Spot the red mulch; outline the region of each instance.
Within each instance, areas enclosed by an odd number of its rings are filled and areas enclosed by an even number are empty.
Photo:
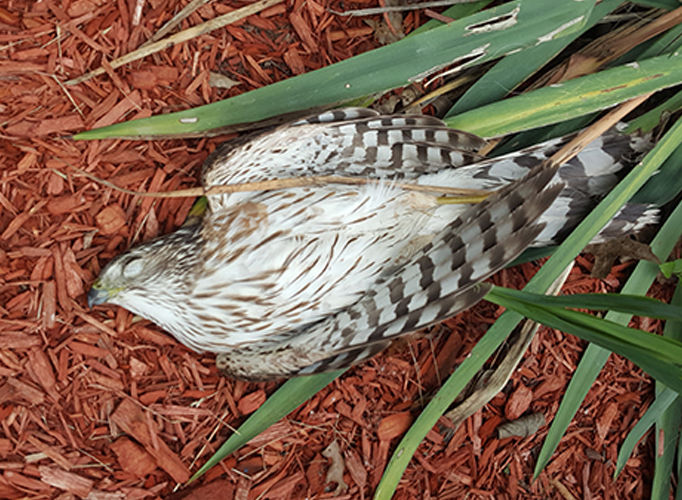
[[[73,142],[67,134],[116,122],[199,106],[338,61],[376,47],[371,28],[359,18],[336,17],[327,11],[327,0],[290,0],[246,20],[176,46],[71,88],[59,84],[137,47],[185,4],[174,0],[145,1],[141,25],[131,26],[136,1],[75,0],[32,2],[9,0],[0,7],[0,206],[0,498],[165,498],[210,456],[238,424],[278,386],[238,382],[217,376],[213,356],[193,354],[146,320],[136,320],[124,309],[111,307],[88,310],[84,293],[105,262],[134,243],[174,229],[184,220],[193,200],[134,198],[73,175],[72,165],[136,191],[167,191],[196,185],[199,166],[221,139]],[[494,431],[498,424],[524,413],[541,412],[550,422],[585,344],[573,337],[542,328],[512,381],[491,403],[455,431],[445,418],[430,432],[405,474],[395,498],[642,498],[647,492],[654,457],[650,438],[640,445],[617,481],[612,479],[618,445],[652,399],[651,380],[626,360],[612,356],[549,465],[536,482],[531,482],[532,467],[547,428],[530,438],[497,440]],[[395,444],[429,396],[500,313],[494,305],[485,302],[438,327],[436,335],[407,341],[349,372],[281,422],[207,474],[187,498],[331,498],[370,498]],[[630,266],[618,266],[605,282],[587,277],[591,264],[582,257],[564,289],[574,292],[615,290]],[[321,453],[334,441],[338,442],[347,491],[326,480],[326,472],[334,462]],[[194,25],[248,3],[229,1],[202,6],[182,26]],[[499,284],[522,284],[537,267],[531,264],[497,275]],[[209,86],[209,71],[223,72],[241,84],[228,90]],[[336,9],[366,7],[376,3],[360,0],[334,4]],[[424,14],[407,14],[406,32],[425,21]],[[660,323],[651,320],[643,327],[658,332]],[[657,287],[653,294],[664,298],[670,290]]]

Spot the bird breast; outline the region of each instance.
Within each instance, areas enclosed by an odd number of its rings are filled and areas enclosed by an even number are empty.
[[[223,351],[245,343],[262,342],[295,332],[297,328],[322,319],[354,303],[383,274],[393,269],[429,241],[438,228],[431,223],[436,205],[433,196],[408,192],[388,183],[353,187],[336,185],[259,193],[229,209],[207,215],[202,226],[202,254],[196,280],[191,281],[192,310],[197,310],[197,322],[213,326],[215,351]]]

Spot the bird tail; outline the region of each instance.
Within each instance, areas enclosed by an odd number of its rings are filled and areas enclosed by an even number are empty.
[[[652,145],[648,139],[621,134],[622,124],[592,142],[581,152],[558,169],[555,180],[564,184],[564,188],[550,208],[539,219],[545,223],[545,228],[531,246],[544,246],[557,244],[580,223],[606,193],[610,191],[635,162],[651,149]],[[469,165],[436,174],[421,176],[419,183],[477,189],[496,189],[526,175],[532,167],[548,159],[566,142],[567,138],[559,138],[506,155],[488,159]],[[623,235],[637,233],[656,223],[658,218],[658,209],[651,205],[643,204],[626,204],[602,230],[592,242],[596,243]]]

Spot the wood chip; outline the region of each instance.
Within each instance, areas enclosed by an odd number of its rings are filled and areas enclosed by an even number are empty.
[[[146,414],[140,408],[140,407],[128,399],[124,399],[119,405],[110,418],[121,429],[136,439],[155,460],[157,465],[164,470],[177,482],[182,483],[188,480],[190,476],[189,470],[183,463],[156,434],[152,434],[147,424]]]
[[[405,412],[396,413],[383,418],[379,423],[377,430],[377,436],[380,441],[389,441],[403,434],[408,429],[412,422],[413,418],[410,412],[405,411]]]
[[[88,497],[93,487],[93,481],[76,474],[52,467],[44,466],[39,467],[41,480],[47,484],[68,492],[79,497],[84,498]]]
[[[519,385],[510,396],[505,407],[505,417],[509,420],[515,420],[528,410],[533,400],[533,391],[524,385]]]
[[[97,214],[96,219],[99,230],[106,235],[113,234],[117,232],[126,225],[126,215],[122,208],[117,203],[106,207]]]
[[[126,437],[121,437],[111,444],[112,449],[116,455],[119,463],[122,469],[129,473],[139,477],[146,477],[153,472],[157,468],[157,464],[154,458],[141,447]]]

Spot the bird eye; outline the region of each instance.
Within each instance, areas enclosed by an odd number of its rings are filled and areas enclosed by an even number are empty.
[[[143,260],[139,257],[132,257],[125,263],[122,271],[124,278],[133,278],[139,275],[143,268]]]

